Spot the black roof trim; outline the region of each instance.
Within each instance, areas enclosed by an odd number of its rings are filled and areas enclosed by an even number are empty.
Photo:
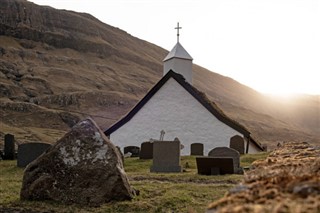
[[[224,114],[222,110],[213,102],[208,99],[206,95],[198,90],[187,82],[183,76],[174,72],[174,71],[170,70],[154,87],[150,89],[148,93],[134,106],[130,112],[129,112],[123,117],[104,132],[108,137],[115,131],[127,122],[130,121],[133,116],[145,105],[162,86],[171,78],[173,78],[197,100],[212,114],[219,120],[232,128],[237,131],[241,133],[246,137],[250,137],[250,132],[243,126],[237,122],[233,120]],[[255,141],[254,141],[259,148],[262,147]]]

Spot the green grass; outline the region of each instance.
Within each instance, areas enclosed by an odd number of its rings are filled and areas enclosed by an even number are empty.
[[[19,189],[21,188],[23,172],[23,169],[17,167],[16,165],[16,161],[0,161],[0,205],[7,203],[13,202],[19,199]]]
[[[132,187],[140,191],[140,195],[135,197],[132,201],[113,202],[105,204],[98,208],[83,207],[75,205],[63,205],[55,202],[47,201],[42,202],[36,201],[20,201],[19,197],[23,174],[23,169],[16,167],[16,161],[0,161],[0,208],[13,208],[17,209],[21,208],[36,211],[73,212],[92,212],[96,213],[113,212],[204,212],[208,204],[222,197],[229,189],[242,180],[242,175],[201,176],[197,174],[196,162],[194,156],[182,156],[181,163],[185,171],[181,173],[150,173],[149,170],[153,160],[141,160],[138,158],[126,158],[124,163],[126,172]],[[241,156],[241,166],[249,166],[255,159],[262,159],[266,157],[266,153],[260,154]],[[188,168],[184,167],[188,164]]]
[[[241,166],[244,167],[249,167],[253,162],[257,160],[266,159],[266,158],[269,154],[271,152],[260,152],[262,153],[252,154],[248,154],[241,156]]]

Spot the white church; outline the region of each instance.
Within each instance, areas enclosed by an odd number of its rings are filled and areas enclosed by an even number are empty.
[[[122,149],[127,146],[136,146],[140,147],[141,143],[153,139],[159,139],[161,130],[165,131],[164,140],[173,140],[177,137],[184,146],[180,153],[183,155],[190,155],[190,145],[193,143],[202,143],[204,146],[204,154],[207,155],[209,151],[216,147],[229,147],[230,138],[236,135],[243,136],[245,143],[245,153],[254,153],[263,151],[262,146],[253,139],[247,129],[227,116],[212,102],[201,92],[192,85],[193,78],[192,63],[193,59],[183,47],[178,40],[177,43],[163,61],[163,76],[156,84],[127,114],[105,131],[105,134],[110,138],[111,142]]]

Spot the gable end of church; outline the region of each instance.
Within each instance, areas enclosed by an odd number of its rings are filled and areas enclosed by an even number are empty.
[[[215,103],[210,101],[205,94],[194,87],[188,83],[182,75],[178,74],[171,70],[146,94],[136,106],[134,106],[132,110],[121,119],[105,131],[104,133],[108,136],[111,134],[127,122],[144,106],[161,87],[171,78],[173,78],[185,89],[198,101],[212,114],[219,120],[227,125],[243,134],[244,136],[249,137],[251,133],[247,129],[240,124],[226,116],[223,112]]]
[[[203,106],[214,116],[219,120],[228,126],[237,131],[241,133],[253,143],[258,149],[263,150],[262,146],[250,136],[250,132],[243,126],[237,122],[233,120],[223,113],[223,111],[213,102],[209,100],[205,94],[197,89],[193,86],[188,83],[182,75],[174,72],[175,71],[170,70],[154,87],[150,89],[148,93],[133,107],[131,111],[127,113],[124,117],[114,124],[109,128],[104,131],[105,135],[110,136],[114,132],[132,119],[139,110],[143,108],[143,107],[170,78],[174,79]]]

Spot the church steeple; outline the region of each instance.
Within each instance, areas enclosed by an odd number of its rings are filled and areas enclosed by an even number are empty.
[[[179,30],[180,28],[178,23],[177,27],[174,29],[177,29],[177,42],[173,49],[170,52],[165,58],[163,61],[164,61],[163,71],[163,75],[165,75],[168,71],[172,70],[177,73],[183,75],[187,82],[191,84],[192,86],[192,61],[193,59],[180,43],[179,40],[179,35],[180,37]]]

